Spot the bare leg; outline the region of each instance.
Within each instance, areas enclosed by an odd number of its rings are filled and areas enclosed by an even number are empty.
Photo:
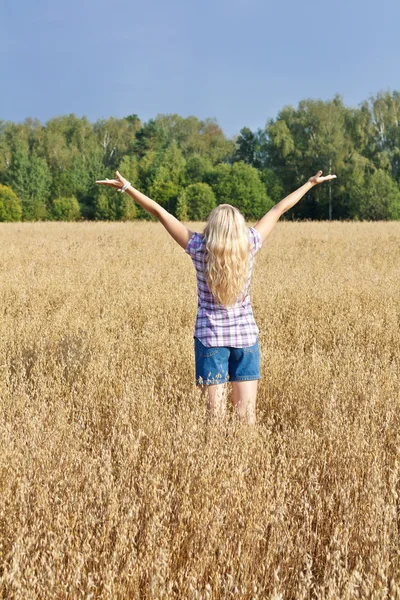
[[[225,418],[226,412],[226,384],[216,384],[214,385],[204,385],[198,386],[201,388],[203,397],[206,399],[208,421],[221,421]]]
[[[232,401],[236,411],[237,415],[241,421],[253,426],[256,421],[256,398],[257,394],[258,380],[250,380],[248,381],[236,381],[232,382]]]

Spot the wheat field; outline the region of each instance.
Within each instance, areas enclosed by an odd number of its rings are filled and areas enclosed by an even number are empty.
[[[260,331],[262,377],[257,402],[257,425],[253,428],[239,423],[231,409],[226,424],[207,425],[204,402],[194,384],[193,330],[197,303],[194,269],[190,259],[157,223],[81,223],[2,223],[0,231],[0,593],[1,599],[98,599],[307,599],[400,598],[399,506],[400,462],[400,223],[279,223],[257,256],[252,283],[252,305]]]

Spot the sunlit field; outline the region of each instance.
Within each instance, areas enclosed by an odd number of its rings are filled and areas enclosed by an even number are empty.
[[[227,425],[208,427],[203,401],[194,385],[193,330],[197,304],[195,273],[191,260],[157,223],[21,223],[0,225],[0,597],[8,599],[226,599],[309,599],[400,598],[400,328],[400,223],[279,223],[257,256],[252,285],[252,304],[259,328],[262,365],[255,429],[238,423],[231,409]]]

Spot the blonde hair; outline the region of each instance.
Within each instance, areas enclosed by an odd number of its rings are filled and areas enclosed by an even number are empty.
[[[209,289],[216,301],[220,304],[228,307],[234,305],[238,300],[242,301],[245,295],[249,266],[249,256],[250,246],[248,236],[248,230],[243,216],[237,208],[227,204],[222,204],[215,208],[210,214],[203,232],[206,244],[205,263],[206,278]]]

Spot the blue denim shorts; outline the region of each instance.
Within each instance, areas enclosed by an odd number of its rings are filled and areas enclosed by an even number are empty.
[[[199,339],[195,337],[194,342],[195,355],[196,383],[207,385],[222,383],[229,381],[243,381],[260,379],[260,356],[258,339],[253,346],[243,348],[225,347],[205,347]]]

